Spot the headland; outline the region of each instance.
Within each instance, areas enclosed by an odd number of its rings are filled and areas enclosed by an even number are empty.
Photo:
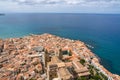
[[[6,14],[0,13],[0,16],[4,16]]]
[[[91,50],[86,47],[85,43],[78,40],[74,40],[58,37],[60,36],[53,35],[46,33],[45,34],[39,35],[34,35],[26,36],[22,38],[13,38],[2,40],[0,40],[0,80],[92,80],[120,80],[120,76],[115,74],[113,74],[106,69],[100,64],[99,60]]]

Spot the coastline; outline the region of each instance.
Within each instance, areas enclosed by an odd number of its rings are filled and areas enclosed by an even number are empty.
[[[83,42],[86,46],[88,49],[92,51],[91,49],[95,48],[94,47],[88,44],[86,44]],[[99,61],[100,62],[101,62],[101,58],[96,54],[92,52],[94,55]]]
[[[95,50],[95,47],[93,48],[90,47],[90,48],[87,46],[89,50],[90,49],[96,57],[99,61],[100,64],[107,70],[111,73],[116,74],[120,76],[120,74],[118,73],[116,73],[118,71],[115,69],[113,70],[116,71],[116,72],[113,72],[112,70],[114,66],[111,61],[105,58],[101,57],[101,54],[100,56],[95,53],[97,51],[93,51]],[[84,41],[83,40],[83,42],[84,42]],[[88,43],[88,45],[89,45],[89,44]],[[91,46],[91,45],[90,44],[90,46]]]
[[[101,69],[102,67],[103,73],[105,73],[106,76],[110,77],[110,78],[108,78],[109,80],[119,80],[120,79],[120,75],[111,73],[110,71],[107,70],[102,64],[102,61],[100,57],[91,51],[91,46],[89,47],[88,44],[87,45],[83,42],[85,44],[89,51],[90,50],[90,52],[92,52],[92,55],[94,55],[97,58],[97,62],[98,63],[97,66],[95,65],[95,67],[98,67],[97,69]],[[101,68],[98,67],[99,65]],[[111,76],[113,76],[111,77]],[[114,77],[112,78],[112,77]],[[93,66],[94,66],[94,65]],[[105,72],[104,71],[105,71]],[[115,79],[114,79],[115,78]]]
[[[19,41],[23,40],[27,41],[24,39],[30,39],[30,41],[35,41],[33,40],[37,41],[34,43],[37,44],[38,43],[37,39],[38,41],[40,39],[42,43],[39,45],[41,45],[49,49],[49,48],[52,49],[50,46],[46,46],[48,45],[52,45],[50,43],[46,44],[43,44],[44,40],[43,42],[42,39],[39,38],[43,38],[43,40],[46,39],[50,39],[57,40],[55,42],[58,40],[60,40],[64,42],[65,40],[65,42],[68,46],[69,47],[74,50],[75,47],[77,49],[76,53],[80,53],[81,56],[81,57],[85,58],[85,59],[89,64],[89,61],[91,61],[90,64],[91,62],[93,66],[94,66],[102,72],[109,78],[111,79],[109,80],[119,80],[120,79],[118,75],[113,74],[103,67],[100,63],[100,58],[89,49],[88,48],[85,43],[78,40],[73,40],[65,38],[62,38],[58,36],[46,33],[45,34],[37,35],[31,34],[30,36],[26,36],[22,38],[14,38],[4,39],[7,40],[19,40],[17,41],[21,40]],[[82,46],[83,50],[83,52],[80,52],[79,49],[80,46]],[[63,45],[61,44],[59,44],[59,46],[63,46],[64,45],[65,48],[66,47],[64,43],[63,44]],[[56,44],[57,43],[51,42],[55,44],[53,45],[56,46]],[[77,46],[75,46],[71,45],[73,44]],[[56,51],[56,48],[55,49]]]
[[[72,41],[77,41],[83,43],[84,47],[87,49],[88,52],[90,53],[90,55],[94,56],[95,57],[95,63],[97,63],[97,66],[94,67],[100,67],[100,70],[102,68],[102,71],[101,72],[105,73],[106,76],[108,76],[110,80],[119,80],[120,79],[120,76],[116,74],[113,74],[105,68],[105,69],[103,65],[101,65],[101,63],[100,63],[101,60],[100,60],[100,57],[96,55],[95,53],[92,52],[93,51],[86,46],[86,44],[83,42],[79,40],[73,40],[68,38],[61,37],[56,35],[53,35],[48,33],[45,33],[41,35],[45,35],[46,36],[47,35],[47,36],[55,36],[55,37],[58,37],[63,39],[72,40]],[[31,36],[37,36],[37,35],[33,34]],[[91,56],[88,56],[91,57]],[[38,35],[38,36],[40,36]]]

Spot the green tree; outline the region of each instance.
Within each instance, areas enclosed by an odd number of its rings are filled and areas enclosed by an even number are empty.
[[[80,62],[83,66],[84,65],[86,61],[83,59],[81,59]]]

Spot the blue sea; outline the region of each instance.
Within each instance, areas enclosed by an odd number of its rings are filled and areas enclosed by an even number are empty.
[[[36,34],[49,33],[57,35],[63,37],[67,38],[80,40],[94,47],[95,48],[91,49],[95,54],[101,58],[101,64],[103,64],[105,68],[106,68],[113,73],[118,74],[120,75],[120,15],[118,14],[78,14],[70,13],[72,14],[64,13],[12,13],[8,14],[3,15],[5,16],[0,16],[0,38],[6,39],[4,38],[18,37],[22,37],[31,34]]]

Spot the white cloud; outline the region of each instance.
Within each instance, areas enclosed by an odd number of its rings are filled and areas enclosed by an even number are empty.
[[[85,13],[89,12],[94,13],[94,12],[111,13],[120,13],[120,0],[0,0],[0,11],[13,12],[30,12],[28,11],[33,12],[71,12],[69,13],[74,12],[87,12]]]
[[[25,4],[30,5],[73,5],[86,6],[111,6],[115,5],[120,6],[120,0],[1,0],[4,1],[10,1],[15,2],[20,4],[24,4],[25,6]]]

